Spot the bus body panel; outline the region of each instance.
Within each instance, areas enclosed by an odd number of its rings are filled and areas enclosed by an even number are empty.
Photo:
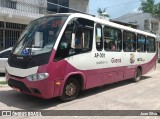
[[[155,62],[156,58],[155,53],[150,53],[148,58],[144,58],[144,60],[138,62],[139,56],[143,55],[139,53],[134,53],[135,56],[134,63],[131,64],[130,54],[134,54],[132,53],[128,53],[124,52],[120,53],[109,53],[104,52],[106,56],[107,55],[111,54],[113,56],[111,57],[102,58],[96,59],[95,56],[96,52],[89,52],[91,53],[86,53],[73,56],[65,59],[71,66],[75,67],[75,69],[82,71],[83,71],[86,77],[86,89],[92,88],[98,86],[123,80],[131,78],[133,78],[135,75],[136,70],[139,65],[142,69],[142,74],[146,74],[148,72],[156,65]],[[147,57],[148,53],[144,53],[144,57]],[[118,58],[123,56],[124,54],[127,57],[120,58]],[[123,55],[119,55],[119,54],[123,54]],[[139,54],[138,56],[136,55]]]
[[[9,75],[8,76],[7,74],[6,79],[10,86],[14,89],[16,89],[16,90],[21,92],[24,93],[35,96],[46,99],[48,99],[52,97],[53,97],[54,87],[54,82],[48,79],[40,81],[31,82],[29,81],[25,78],[21,78]],[[17,85],[12,86],[13,84],[12,83],[17,83],[15,84]],[[12,81],[13,82],[11,83],[9,83],[10,82]]]
[[[37,72],[41,73],[39,72],[49,71],[50,77],[47,78],[47,79],[40,81],[31,82],[29,81],[25,78],[20,78],[9,75],[7,75],[7,80],[12,79],[23,82],[30,90],[32,93],[26,93],[32,95],[47,99],[50,98],[60,96],[62,95],[64,85],[67,80],[70,76],[76,75],[80,75],[82,76],[83,84],[84,89],[89,89],[95,87],[100,86],[118,81],[127,79],[128,78],[124,77],[124,71],[127,71],[133,75],[135,75],[135,71],[138,66],[141,66],[142,68],[142,73],[144,74],[146,73],[155,66],[155,64],[156,56],[153,57],[153,54],[149,54],[154,58],[148,62],[144,64],[140,65],[131,65],[135,68],[129,67],[131,66],[109,67],[109,66],[105,68],[93,69],[84,70],[80,69],[77,68],[76,65],[71,64],[70,61],[64,60],[63,60],[56,62],[53,61],[46,65],[39,66],[38,70]],[[41,93],[42,94],[37,94],[33,93],[31,89],[32,88],[38,89]],[[79,64],[84,65],[85,65],[85,63],[79,59]],[[56,85],[56,82],[60,82],[62,84],[60,85]],[[78,56],[74,56],[71,58],[71,57],[67,59],[72,59],[73,59]],[[133,70],[127,70],[131,68]],[[81,55],[85,55],[83,54],[78,54]]]
[[[38,67],[38,66],[27,69],[16,68],[14,67],[9,66],[8,62],[6,65],[7,72],[12,75],[14,75],[20,77],[25,77],[29,75],[37,73]]]

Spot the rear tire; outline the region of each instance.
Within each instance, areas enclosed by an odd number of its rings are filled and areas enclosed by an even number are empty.
[[[141,80],[142,74],[141,69],[139,68],[137,68],[135,75],[133,79],[134,82],[139,82]]]
[[[63,93],[61,97],[60,95],[60,99],[64,102],[74,100],[77,96],[79,92],[79,83],[77,79],[73,77],[71,78],[69,78],[66,82],[63,89]]]

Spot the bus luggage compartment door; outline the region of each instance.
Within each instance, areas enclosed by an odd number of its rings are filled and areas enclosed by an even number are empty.
[[[109,73],[104,73],[103,78],[103,84],[107,84],[111,83],[116,82],[115,78],[116,80],[115,76],[118,74],[115,72],[107,72]]]

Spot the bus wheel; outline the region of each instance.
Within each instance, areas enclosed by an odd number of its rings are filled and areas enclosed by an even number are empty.
[[[74,100],[77,96],[79,92],[79,83],[77,79],[72,77],[73,78],[68,79],[64,86],[63,91],[63,93],[61,97],[60,95],[60,99],[65,102],[68,101]]]
[[[133,79],[134,82],[139,82],[141,79],[142,73],[140,68],[137,68],[136,73]]]

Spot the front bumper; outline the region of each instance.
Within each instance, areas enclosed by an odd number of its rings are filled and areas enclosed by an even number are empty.
[[[8,83],[8,85],[14,89],[15,89],[20,92],[31,95],[46,99],[49,99],[54,97],[54,81],[49,80],[48,78],[44,80],[38,81],[32,81],[34,82],[29,81],[25,78],[18,77],[7,74],[6,75],[6,79]]]

